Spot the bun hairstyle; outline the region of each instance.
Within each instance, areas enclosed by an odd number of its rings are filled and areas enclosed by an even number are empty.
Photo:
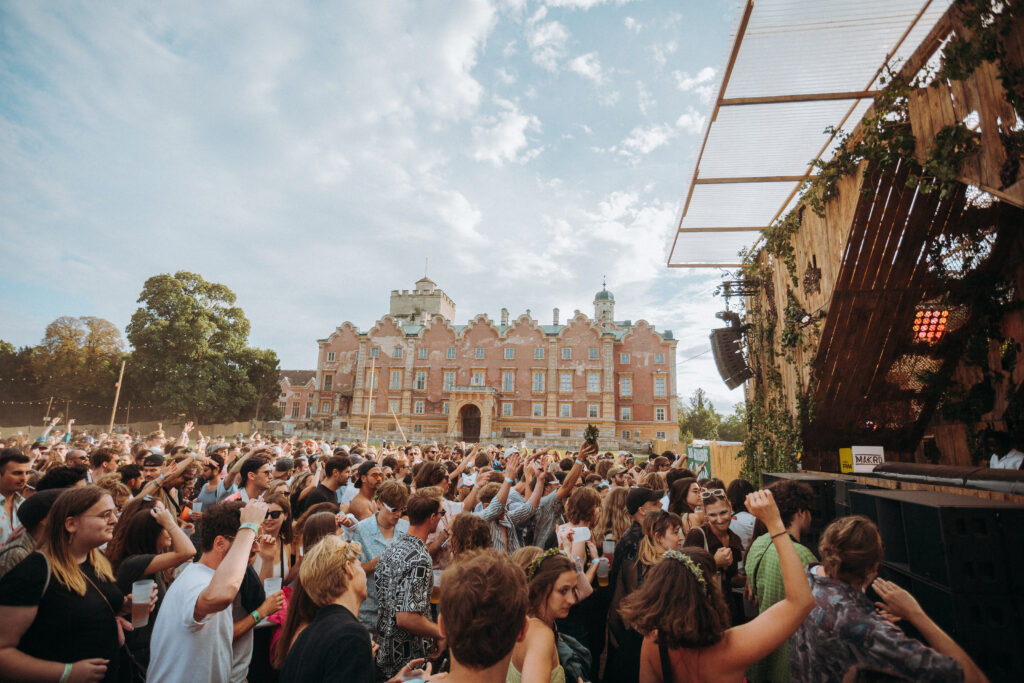
[[[624,622],[645,636],[657,630],[657,642],[671,648],[700,649],[719,643],[730,624],[729,614],[718,583],[714,578],[717,570],[712,555],[701,548],[686,547],[682,552],[670,552],[652,568],[641,586],[622,601],[619,610]],[[686,555],[690,562],[675,558]]]
[[[854,585],[863,583],[882,561],[884,554],[882,540],[875,524],[865,516],[855,515],[834,520],[825,530],[819,542],[819,550],[822,564],[828,576],[841,580]]]

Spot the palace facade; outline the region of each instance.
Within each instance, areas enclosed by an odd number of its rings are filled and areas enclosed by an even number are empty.
[[[631,447],[649,442],[677,443],[675,351],[677,342],[670,331],[659,332],[646,321],[614,320],[615,297],[605,287],[595,295],[593,318],[578,311],[562,324],[555,308],[551,325],[540,325],[528,312],[511,321],[504,308],[498,325],[482,313],[463,325],[454,324],[455,303],[426,276],[411,290],[391,291],[390,312],[365,332],[346,321],[318,343],[319,349],[310,412],[300,409],[301,421],[317,421],[324,429],[362,435],[368,428],[372,438],[401,439],[401,433],[410,441],[476,440],[578,441],[589,423],[600,428],[602,448]],[[306,394],[297,391],[293,377],[286,387],[282,371],[282,400],[286,421],[294,421],[294,409],[284,396]]]

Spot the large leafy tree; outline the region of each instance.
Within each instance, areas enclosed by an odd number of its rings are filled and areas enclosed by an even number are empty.
[[[155,412],[167,417],[185,416],[209,423],[252,417],[261,389],[254,385],[253,377],[263,384],[269,367],[277,372],[277,358],[273,352],[246,347],[250,326],[232,291],[224,285],[208,282],[197,274],[180,271],[172,275],[162,274],[147,279],[138,301],[142,305],[133,315],[127,329],[128,338],[134,349],[132,364],[132,384],[148,398]]]
[[[42,342],[33,349],[31,364],[42,394],[53,396],[59,400],[107,402],[112,401],[117,373],[124,347],[120,331],[113,323],[101,318],[87,316],[79,317],[63,316],[48,324]]]

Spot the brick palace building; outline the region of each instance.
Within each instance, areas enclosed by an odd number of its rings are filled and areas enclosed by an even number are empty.
[[[454,324],[455,302],[426,277],[415,283],[415,290],[391,291],[390,311],[368,331],[360,331],[346,321],[320,341],[315,377],[307,371],[282,371],[282,407],[286,424],[313,422],[326,431],[361,439],[369,422],[371,438],[400,440],[399,423],[409,441],[450,440],[513,440],[549,443],[577,443],[589,422],[600,428],[602,447],[623,447],[633,447],[650,441],[677,444],[675,351],[677,342],[670,331],[658,332],[649,323],[614,320],[614,296],[604,288],[595,295],[593,319],[578,311],[561,325],[555,308],[551,325],[541,325],[526,312],[511,322],[504,308],[498,325],[481,313],[464,325]]]

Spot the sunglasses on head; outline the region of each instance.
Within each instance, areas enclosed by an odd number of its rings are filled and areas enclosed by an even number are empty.
[[[268,517],[275,520],[279,518],[284,514],[285,514],[283,510],[271,510],[273,511],[268,511],[267,516]]]
[[[724,489],[702,489],[700,493],[702,499],[716,498],[720,498],[725,497],[725,493]]]

